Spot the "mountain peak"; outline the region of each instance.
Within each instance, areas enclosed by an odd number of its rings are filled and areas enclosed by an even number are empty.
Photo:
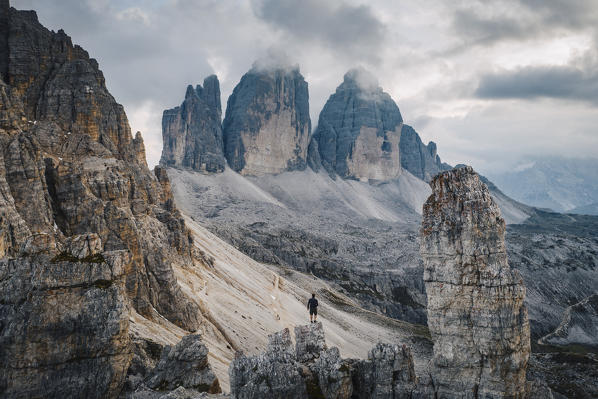
[[[309,113],[309,104],[308,85],[296,66],[290,68],[278,58],[256,61],[253,68],[243,76],[228,100],[225,119],[223,123],[224,145],[225,155],[231,168],[241,174],[254,175],[276,174],[286,171],[305,169],[311,124]]]
[[[187,86],[185,98],[181,106],[164,111],[162,122],[163,148],[160,164],[167,166],[172,166],[192,169],[204,172],[220,172],[224,170],[225,162],[223,151],[221,120],[220,87],[216,75],[211,75],[204,79],[204,86],[197,85],[195,90],[191,84]]]
[[[314,143],[311,147],[309,165],[320,164],[332,175],[337,175],[343,178],[383,181],[398,177],[401,172],[399,152],[399,143],[403,121],[399,108],[389,95],[379,87],[377,79],[363,68],[356,68],[347,72],[342,83],[330,97],[321,112],[318,125],[313,137]]]

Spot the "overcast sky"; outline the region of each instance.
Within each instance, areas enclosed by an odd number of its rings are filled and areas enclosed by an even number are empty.
[[[115,0],[10,0],[17,9],[35,9],[42,23],[53,31],[61,28],[98,60],[112,95],[125,106],[133,131],[140,130],[145,140],[149,166],[157,164],[161,151],[161,116],[163,110],[181,104],[187,85],[201,83],[206,75],[216,73],[221,81],[223,105],[234,87],[256,59],[273,52],[285,52],[300,68],[309,85],[312,123],[316,127],[319,112],[348,69],[361,65],[377,76],[381,85],[397,102],[406,123],[413,125],[425,141],[436,140],[441,158],[451,164],[468,163],[483,173],[494,172],[511,167],[535,156],[598,156],[598,0],[461,0],[451,1],[429,0]]]

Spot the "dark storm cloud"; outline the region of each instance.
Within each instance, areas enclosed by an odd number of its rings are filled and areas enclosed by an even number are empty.
[[[486,45],[505,40],[521,40],[541,37],[565,30],[572,31],[598,30],[598,14],[594,0],[513,0],[509,2],[490,1],[478,3],[478,7],[470,7],[458,8],[454,9],[452,25],[456,33],[463,38],[468,45]]]
[[[376,58],[383,43],[386,30],[385,26],[374,14],[369,6],[364,5],[356,6],[340,3],[335,7],[326,2],[315,0],[296,1],[292,0],[255,0],[253,4],[256,15],[271,25],[291,35],[295,38],[319,43],[334,51],[356,58]]]
[[[508,98],[531,99],[542,97],[586,101],[598,105],[598,70],[584,71],[573,66],[562,66],[556,67],[541,66],[537,67],[528,67],[500,74],[483,75],[475,94],[479,97],[487,99],[501,99]]]

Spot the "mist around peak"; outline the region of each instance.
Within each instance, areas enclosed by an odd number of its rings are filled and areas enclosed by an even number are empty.
[[[299,72],[299,63],[295,60],[285,51],[281,48],[277,47],[272,47],[267,50],[265,54],[257,59],[252,65],[251,72],[268,73],[277,71],[281,71],[287,74],[294,72]]]

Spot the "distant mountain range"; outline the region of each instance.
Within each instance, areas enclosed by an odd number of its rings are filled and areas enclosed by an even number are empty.
[[[552,157],[537,158],[521,164],[512,170],[502,173],[488,173],[487,177],[492,181],[507,195],[526,204],[541,208],[546,208],[560,212],[587,214],[598,214],[598,159],[577,159]]]

